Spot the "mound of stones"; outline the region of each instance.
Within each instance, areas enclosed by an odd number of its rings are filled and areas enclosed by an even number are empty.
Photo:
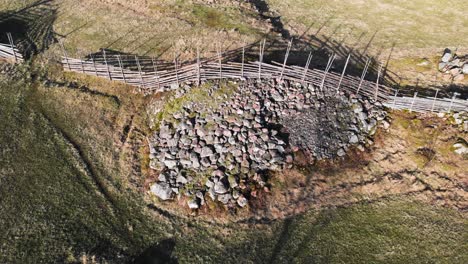
[[[151,167],[160,172],[158,179],[149,190],[162,200],[187,197],[189,207],[193,209],[199,208],[209,199],[231,207],[246,206],[250,197],[255,195],[257,191],[266,188],[268,173],[292,167],[295,153],[299,151],[306,153],[311,160],[327,159],[345,155],[347,148],[352,145],[361,146],[369,142],[368,136],[374,132],[378,121],[384,119],[385,111],[377,104],[368,99],[357,97],[348,97],[335,91],[326,93],[312,86],[306,86],[275,80],[268,82],[249,81],[240,83],[238,88],[230,96],[224,95],[222,102],[214,108],[212,105],[203,107],[193,101],[161,122],[159,128],[150,139]],[[207,94],[214,97],[220,85],[213,84]],[[179,91],[176,97],[191,92],[188,88]]]
[[[461,57],[454,53],[449,49],[445,49],[444,53],[439,63],[438,70],[446,74],[451,75],[454,81],[460,81],[464,79],[464,75],[468,73],[468,57],[466,56]]]

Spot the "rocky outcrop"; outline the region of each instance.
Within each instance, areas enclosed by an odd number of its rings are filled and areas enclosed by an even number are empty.
[[[188,196],[188,207],[195,209],[205,203],[205,197],[229,206],[246,206],[254,191],[266,187],[268,171],[277,171],[293,166],[295,153],[299,151],[306,153],[310,161],[344,156],[349,146],[354,145],[360,146],[368,143],[368,136],[374,134],[378,120],[384,120],[385,113],[381,107],[371,100],[358,97],[348,97],[335,91],[327,93],[320,92],[316,87],[272,80],[268,82],[249,81],[240,84],[238,89],[229,96],[216,92],[221,88],[215,84],[208,88],[208,96],[223,96],[223,102],[218,105],[203,106],[193,100],[160,123],[159,128],[150,140],[151,160],[150,166],[160,172],[158,180],[151,188],[152,193],[164,200],[173,197]],[[180,97],[190,92],[190,88],[180,90],[175,97]]]

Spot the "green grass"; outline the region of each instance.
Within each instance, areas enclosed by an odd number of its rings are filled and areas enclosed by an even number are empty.
[[[385,200],[372,204],[355,205],[348,208],[313,211],[285,220],[278,220],[274,224],[256,227],[242,226],[234,223],[215,225],[191,218],[185,219],[177,217],[153,217],[146,210],[140,194],[127,187],[125,179],[133,174],[117,164],[127,160],[120,155],[114,156],[113,131],[118,131],[125,123],[125,116],[132,113],[129,101],[138,102],[138,98],[126,101],[129,95],[121,96],[120,91],[104,96],[105,89],[98,89],[102,94],[91,94],[85,91],[66,88],[46,88],[22,75],[30,69],[15,77],[0,77],[0,140],[1,144],[0,167],[0,263],[46,263],[78,260],[83,253],[107,259],[113,263],[127,262],[150,246],[166,238],[174,238],[176,243],[173,254],[182,263],[206,262],[213,263],[400,263],[417,262],[466,263],[466,219],[455,211],[425,205],[404,197],[393,200]],[[83,78],[82,82],[92,84],[93,78]],[[117,96],[119,104],[110,96]]]
[[[360,205],[349,208],[329,210],[318,215],[308,214],[293,221],[281,229],[288,229],[288,236],[281,243],[281,247],[274,262],[283,263],[431,263],[465,263],[468,259],[466,237],[466,230],[468,222],[452,211],[444,209],[439,209],[416,202],[401,200],[390,200],[368,205]]]

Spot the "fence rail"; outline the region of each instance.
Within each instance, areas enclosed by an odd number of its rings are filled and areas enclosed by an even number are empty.
[[[15,60],[15,63],[20,63],[24,61],[22,54],[16,47],[12,36],[10,33],[6,33],[9,42],[8,44],[0,43],[0,58],[11,60]]]

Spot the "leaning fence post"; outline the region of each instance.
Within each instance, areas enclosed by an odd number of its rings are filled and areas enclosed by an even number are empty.
[[[12,51],[14,56],[15,62],[16,64],[18,61],[16,53],[15,48],[15,47],[14,43],[13,38],[10,32],[9,33],[8,31],[7,36],[9,40]]]
[[[378,74],[376,82],[375,98],[375,101],[379,100],[378,99],[379,84],[380,78],[381,73],[383,65],[380,63],[378,70]]]
[[[344,77],[346,71],[351,55],[352,54],[349,54],[346,61],[344,68],[339,81],[337,88],[337,93],[338,93]]]
[[[453,103],[458,94],[459,93],[455,92],[451,100],[449,108],[447,113],[450,113],[453,105]]]
[[[108,75],[108,77],[111,81],[112,79],[109,68],[106,58],[106,54],[105,49],[102,49],[103,57],[106,67]]]
[[[287,50],[285,56],[284,60],[283,65],[280,76],[280,81],[282,81],[284,72],[286,66],[287,60],[289,56],[290,51],[292,46],[292,39],[291,39],[288,44]]]
[[[437,97],[439,90],[440,89],[436,89],[436,92],[434,97],[433,102],[431,109],[431,112],[435,111],[434,110],[434,108]]]
[[[126,78],[122,62],[121,57],[120,55],[117,55],[117,57],[120,69],[121,69],[121,73],[125,84],[127,84]]]
[[[413,98],[410,108],[410,114],[412,112],[413,106],[417,96],[418,92],[415,92]]]
[[[361,88],[363,82],[367,73],[368,69],[370,65],[370,59],[368,58],[367,60],[361,76],[359,86],[358,84],[358,88],[356,94],[357,95],[358,95]]]
[[[69,71],[71,71],[71,67],[68,59],[68,55],[67,54],[64,46],[63,41],[60,41],[60,43],[62,50],[63,53],[68,67]]]
[[[310,64],[313,56],[311,51],[308,56],[308,58],[306,64],[304,68],[303,77],[302,75],[302,80],[301,80],[304,86],[304,84],[307,73],[309,69]]]
[[[320,91],[323,91],[323,89],[328,72],[330,69],[335,59],[336,55],[334,53],[332,57],[331,55],[330,57],[327,64],[323,77],[320,87]]]

